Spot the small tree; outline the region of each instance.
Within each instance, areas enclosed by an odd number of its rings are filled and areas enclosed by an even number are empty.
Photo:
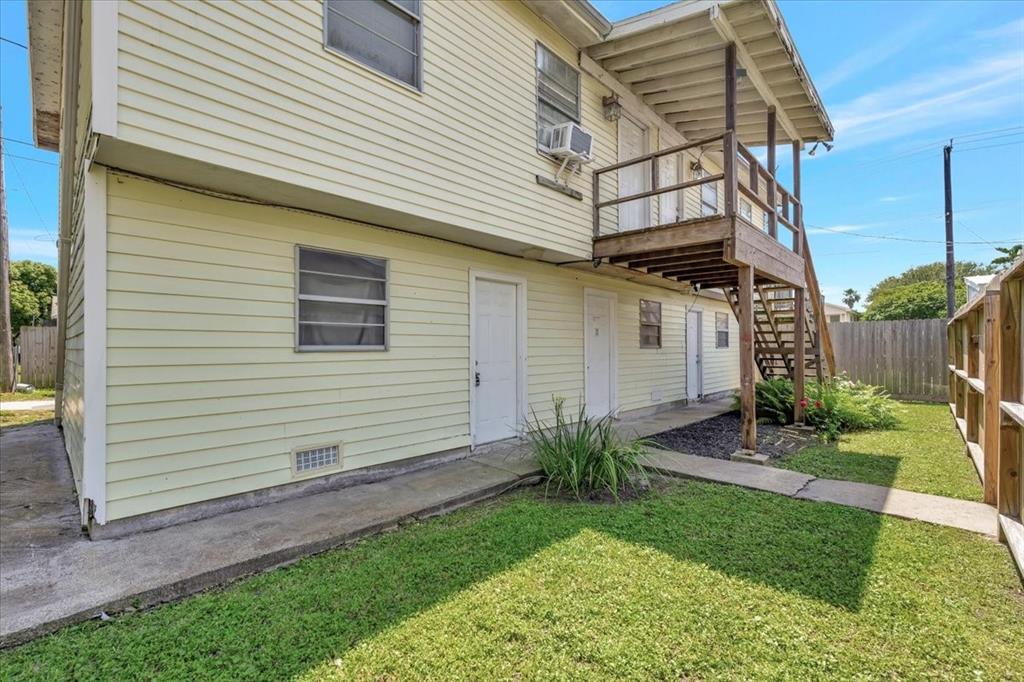
[[[861,298],[860,294],[852,288],[848,288],[843,293],[843,301],[852,311],[856,304]]]
[[[33,261],[24,260],[11,263],[10,270],[10,290],[11,330],[16,335],[22,326],[29,326],[40,320],[46,320],[50,318],[51,301],[57,290],[57,272],[53,266]]]
[[[991,261],[991,265],[1001,271],[1010,267],[1021,255],[1023,244],[1016,244],[1010,247],[995,247],[996,250],[1002,254]]]

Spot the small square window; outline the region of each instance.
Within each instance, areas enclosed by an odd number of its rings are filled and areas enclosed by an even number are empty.
[[[741,199],[739,203],[739,212],[741,217],[748,221],[752,223],[752,207],[750,202]]]
[[[660,302],[640,299],[640,348],[662,348],[662,318]]]
[[[716,348],[729,348],[729,317],[727,313],[715,313],[716,337]]]
[[[296,289],[296,350],[385,350],[387,346],[387,327],[388,315],[387,287],[388,267],[387,260],[360,255],[298,247],[296,251],[297,268]]]

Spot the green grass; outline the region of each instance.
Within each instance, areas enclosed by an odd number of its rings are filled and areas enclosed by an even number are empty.
[[[901,403],[900,426],[892,429],[844,434],[838,444],[812,446],[784,458],[776,466],[806,473],[820,477],[861,482],[961,499],[982,501],[982,489],[972,462],[966,455],[963,441],[957,431],[948,406],[922,403]]]
[[[54,410],[30,410],[12,411],[0,410],[0,428],[9,428],[17,426],[24,426],[42,423],[53,422],[54,418]]]
[[[21,392],[0,392],[0,403],[23,401],[52,399],[55,395],[54,389],[50,388],[38,389],[27,393]]]
[[[671,483],[664,492],[624,505],[604,505],[544,500],[536,489],[514,494],[495,503],[417,524],[180,602],[152,610],[79,625],[0,655],[0,679],[322,680],[327,679],[881,679],[1021,679],[1020,652],[1024,650],[1024,591],[1003,547],[993,541],[957,530],[874,515],[869,512],[706,483]]]

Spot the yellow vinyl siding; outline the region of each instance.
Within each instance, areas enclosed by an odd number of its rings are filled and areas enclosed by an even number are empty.
[[[120,4],[119,39],[118,138],[144,146],[565,253],[586,257],[590,252],[591,221],[588,174],[569,181],[586,196],[579,202],[535,183],[534,175],[552,176],[558,165],[536,153],[535,41],[539,40],[573,65],[577,62],[575,49],[518,1],[442,2],[427,0],[423,7],[424,45],[423,92],[417,92],[323,48],[321,3],[215,2],[125,2]],[[615,124],[603,120],[601,99],[608,92],[591,78],[581,74],[582,124],[595,134],[595,168],[616,161]]]
[[[681,399],[685,393],[684,312],[695,297],[352,222],[205,196],[113,173],[108,180],[107,514],[113,519],[290,482],[292,447],[343,440],[345,470],[469,445],[469,269],[508,273],[527,279],[528,371],[529,402],[542,418],[549,415],[552,395],[563,395],[574,410],[583,392],[583,287],[616,292],[619,354],[619,403],[625,411]],[[390,351],[294,353],[294,244],[349,251],[390,259]],[[638,311],[640,297],[663,303],[663,348],[639,349]],[[717,304],[701,296],[704,307]]]

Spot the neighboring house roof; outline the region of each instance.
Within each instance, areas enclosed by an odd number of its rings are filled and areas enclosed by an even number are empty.
[[[29,48],[29,68],[31,79],[32,120],[34,141],[38,147],[55,151],[59,150],[61,98],[63,38],[63,22],[64,2],[27,2]]]
[[[825,309],[828,314],[850,314],[851,310],[847,306],[843,305],[833,304],[825,301]]]
[[[967,300],[970,301],[983,294],[988,286],[996,276],[995,274],[986,275],[968,276],[964,277],[967,290]]]

